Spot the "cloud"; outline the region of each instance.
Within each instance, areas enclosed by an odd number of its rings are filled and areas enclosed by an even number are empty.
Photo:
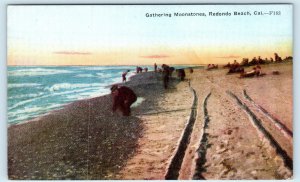
[[[229,56],[215,57],[216,58],[227,59],[240,58],[240,56],[233,55],[229,55]]]
[[[88,52],[84,52],[70,51],[58,51],[56,52],[52,52],[55,54],[71,55],[89,55],[92,53]]]
[[[149,55],[147,56],[141,56],[139,57],[146,58],[155,59],[162,58],[166,58],[170,56],[164,55]]]

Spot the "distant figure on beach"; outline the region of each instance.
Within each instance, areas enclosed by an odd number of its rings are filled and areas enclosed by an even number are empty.
[[[158,64],[154,63],[154,71],[157,72],[157,65]]]
[[[111,92],[113,100],[113,104],[112,111],[114,112],[120,109],[123,115],[124,116],[129,116],[131,112],[130,107],[137,99],[137,97],[135,93],[129,87],[123,86],[113,85],[111,88]]]
[[[172,75],[175,70],[175,67],[169,67],[169,76],[173,76]]]
[[[255,68],[254,66],[253,69],[251,71],[247,72],[242,72],[240,76],[240,78],[249,77],[259,76],[263,76],[266,74],[261,72],[261,68],[258,64]]]
[[[269,62],[268,58],[265,58],[264,62],[265,60],[265,63],[269,63]]]
[[[261,56],[258,56],[258,64],[264,64],[265,63],[263,59],[262,60]]]
[[[142,69],[143,70],[141,67],[137,66],[136,69],[136,73],[142,73]]]
[[[169,66],[165,64],[162,64],[163,79],[163,84],[165,89],[169,88],[168,87],[170,73]]]
[[[261,76],[262,74],[261,70],[261,66],[257,65],[255,68],[255,72],[256,76]]]
[[[243,58],[243,59],[240,65],[243,66],[249,66],[249,59],[247,58]]]
[[[122,73],[122,82],[126,82],[126,77],[127,73],[131,70],[128,70]]]
[[[218,65],[212,64],[208,64],[207,70],[216,69],[218,69]]]
[[[193,68],[190,67],[189,70],[192,75],[193,72]]]
[[[249,65],[254,65],[258,64],[258,61],[256,57],[253,57],[251,61],[250,60]]]
[[[228,74],[233,73],[243,73],[244,72],[244,68],[241,66],[240,65],[235,59],[234,62],[230,67],[229,72],[228,70]]]
[[[229,61],[227,64],[222,67],[225,68],[230,68],[231,67],[231,63]]]
[[[185,75],[185,70],[183,69],[178,69],[178,76],[182,82],[185,78],[186,74]]]
[[[148,68],[146,66],[144,69],[145,72],[148,72]]]
[[[281,56],[280,58],[277,53],[274,53],[275,61],[276,62],[281,62],[282,60]]]
[[[242,72],[240,76],[240,78],[250,77],[254,77],[256,74],[256,68],[255,67],[250,71],[246,72]]]

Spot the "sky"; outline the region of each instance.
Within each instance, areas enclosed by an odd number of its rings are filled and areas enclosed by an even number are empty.
[[[244,58],[251,58],[260,56],[264,58],[274,57],[276,51],[281,57],[292,56],[293,52],[293,18],[293,5],[156,5],[77,5],[38,5],[16,6],[10,5],[7,9],[7,65],[14,65],[144,65],[156,63],[177,64],[207,64],[212,63],[221,64],[236,60],[240,61]],[[181,13],[205,13],[207,16],[188,16],[174,17],[176,12]],[[280,15],[254,15],[254,11],[259,12],[280,11]],[[209,12],[218,13],[230,12],[232,16],[209,16]],[[170,14],[173,16],[147,17],[147,13]],[[252,16],[233,16],[234,11],[239,12],[250,12]]]

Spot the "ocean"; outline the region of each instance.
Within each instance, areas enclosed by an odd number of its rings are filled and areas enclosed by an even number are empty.
[[[91,98],[111,93],[108,86],[113,84],[122,82],[121,74],[126,70],[130,70],[127,76],[127,79],[135,73],[136,66],[8,66],[8,124],[14,124],[23,122],[32,119],[56,109],[62,108],[63,105],[82,99]],[[153,66],[142,66],[149,68],[149,71],[153,70]],[[176,68],[185,67],[187,66],[175,66]]]
[[[60,108],[66,104],[77,100],[90,98],[108,94],[110,91],[108,85],[121,82],[122,80],[121,75],[125,70],[130,70],[126,78],[134,74],[136,66],[54,66],[8,66],[8,124],[14,124],[29,120],[46,113],[52,110]]]

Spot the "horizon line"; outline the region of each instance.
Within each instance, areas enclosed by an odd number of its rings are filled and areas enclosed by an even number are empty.
[[[146,64],[139,64],[131,65],[127,65],[123,64],[125,65],[6,65],[9,66],[29,66],[27,67],[32,66],[154,66],[151,64],[152,65]],[[203,65],[207,65],[205,64],[167,64],[170,65],[197,65],[195,66]]]

